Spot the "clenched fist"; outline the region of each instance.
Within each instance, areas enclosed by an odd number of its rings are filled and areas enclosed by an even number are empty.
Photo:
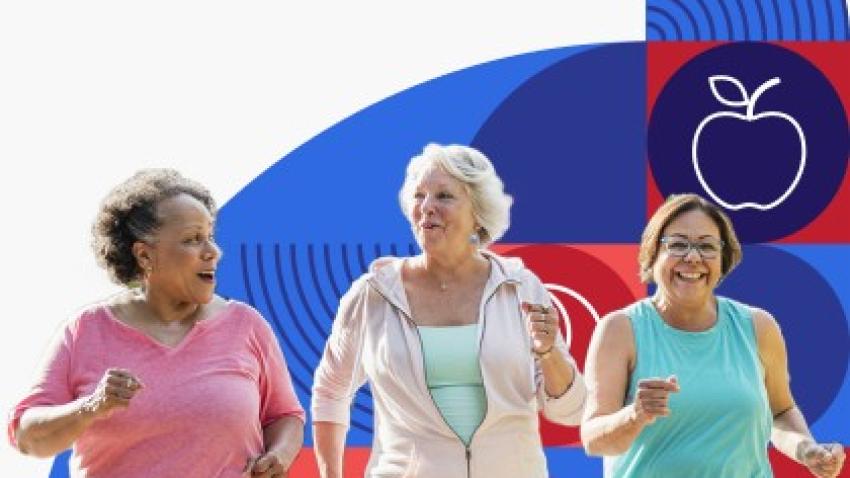
[[[845,454],[843,446],[837,443],[823,444],[812,443],[805,447],[800,455],[802,463],[816,476],[820,478],[833,478],[838,476],[842,469],[845,458]]]
[[[98,418],[107,417],[115,410],[127,408],[137,392],[143,388],[142,383],[131,373],[125,369],[111,368],[105,371],[94,392],[85,399],[83,409],[93,414]]]
[[[669,416],[671,412],[669,408],[669,394],[679,392],[679,385],[676,376],[672,375],[666,379],[654,378],[642,379],[638,381],[635,399],[633,405],[634,416],[637,421],[644,424],[651,424],[659,417]]]
[[[284,468],[278,457],[272,453],[267,453],[248,461],[244,475],[245,477],[258,478],[288,478],[288,470]]]

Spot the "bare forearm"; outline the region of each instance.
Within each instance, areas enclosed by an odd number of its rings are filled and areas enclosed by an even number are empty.
[[[585,420],[581,426],[581,437],[587,454],[599,456],[618,455],[626,452],[643,429],[646,424],[639,420],[635,413],[632,405],[627,405],[615,413],[599,416]]]
[[[299,417],[283,417],[269,424],[263,429],[264,443],[266,452],[275,454],[285,469],[289,469],[303,446],[304,434],[304,423]]]
[[[95,414],[87,409],[85,399],[80,399],[63,405],[36,407],[29,409],[22,415],[16,434],[16,438],[19,450],[23,453],[40,457],[50,457],[72,446],[73,442],[82,434],[95,419]]]
[[[782,453],[798,462],[802,463],[802,457],[805,447],[815,443],[806,423],[805,419],[800,410],[795,406],[774,418],[771,436],[771,441],[776,448]]]
[[[575,371],[573,367],[563,356],[557,349],[553,349],[547,357],[539,359],[541,369],[543,376],[544,388],[547,395],[551,397],[558,397],[564,394],[569,388],[575,378]]]
[[[313,431],[315,452],[321,478],[341,478],[343,475],[343,461],[345,441],[347,430],[345,426],[336,423],[328,422],[314,422]]]

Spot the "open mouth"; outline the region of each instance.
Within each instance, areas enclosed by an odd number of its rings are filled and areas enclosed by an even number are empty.
[[[209,283],[214,283],[215,281],[215,275],[214,271],[205,271],[197,274],[198,277],[202,280]]]
[[[432,223],[425,223],[421,225],[421,229],[426,230],[433,230],[443,227],[438,224]]]
[[[702,280],[706,275],[705,273],[695,272],[687,272],[677,271],[675,274],[677,278],[683,281],[688,282],[696,282]]]

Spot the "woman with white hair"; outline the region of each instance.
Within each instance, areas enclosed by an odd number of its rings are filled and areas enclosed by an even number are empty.
[[[375,405],[375,432],[371,456],[365,475],[369,477],[548,477],[538,426],[538,409],[549,419],[567,425],[578,425],[587,393],[583,381],[560,333],[557,314],[541,281],[517,259],[503,258],[483,248],[503,235],[508,226],[511,201],[488,158],[470,147],[430,145],[410,162],[398,199],[423,253],[415,257],[378,259],[343,297],[314,382],[312,400],[315,452],[322,477],[341,477],[345,439],[353,394],[368,380]]]

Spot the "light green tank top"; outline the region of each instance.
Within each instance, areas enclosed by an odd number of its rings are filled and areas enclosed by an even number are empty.
[[[772,423],[772,417],[764,384],[764,372],[759,358],[751,312],[747,306],[718,296],[718,321],[711,329],[699,332],[689,332],[671,327],[660,317],[649,298],[636,303],[626,309],[634,332],[636,351],[636,365],[628,386],[626,403],[633,403],[637,381],[643,378],[677,376],[681,391],[670,395],[669,404],[671,416],[657,419],[654,423],[645,427],[625,455],[605,459],[605,477],[702,477],[707,478],[730,477],[773,477],[767,452]]]
[[[467,446],[473,434],[483,420],[486,410],[486,398],[479,363],[478,324],[463,326],[433,327],[418,326],[421,339],[425,368],[426,383],[436,405],[449,426]]]

